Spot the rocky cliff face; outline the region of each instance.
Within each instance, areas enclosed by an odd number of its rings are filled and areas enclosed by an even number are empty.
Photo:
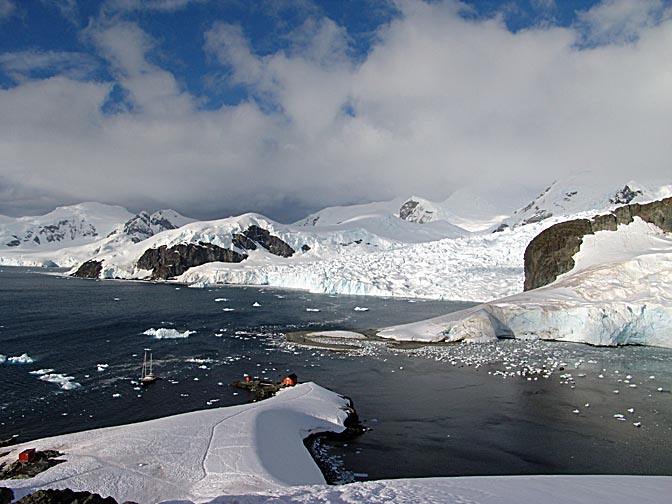
[[[102,270],[102,261],[90,260],[82,264],[78,269],[73,275],[74,276],[82,278],[99,278],[100,274]]]
[[[192,267],[212,262],[240,263],[248,256],[232,250],[222,248],[212,244],[202,242],[198,244],[179,244],[169,248],[164,245],[156,249],[147,249],[137,262],[137,268],[152,271],[151,279],[166,279],[178,276]]]
[[[629,224],[636,217],[655,225],[666,232],[672,232],[672,198],[667,198],[662,200],[645,204],[632,204],[619,207],[608,214],[595,216],[591,219],[581,219],[559,223],[545,230],[532,240],[526,249],[524,258],[525,280],[524,287],[525,291],[544,286],[554,281],[558,276],[571,270],[575,264],[573,257],[579,250],[585,235],[605,230],[616,231],[618,224]]]
[[[243,233],[234,235],[234,242],[240,247],[246,250],[256,250],[256,244],[260,245],[272,254],[286,258],[290,257],[295,253],[294,249],[281,239],[275,236],[271,235],[269,231],[258,226],[254,225],[250,225]]]

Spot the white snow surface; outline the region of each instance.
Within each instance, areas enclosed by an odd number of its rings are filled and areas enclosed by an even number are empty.
[[[275,398],[249,404],[194,412],[130,425],[100,429],[42,439],[14,447],[5,460],[14,460],[19,452],[28,447],[60,450],[68,460],[28,480],[0,480],[0,485],[12,488],[17,499],[40,488],[70,488],[77,491],[86,490],[113,497],[119,502],[130,500],[147,504],[155,502],[181,500],[205,502],[224,494],[235,494],[280,489],[290,486],[324,484],[325,479],[301,441],[313,432],[343,432],[348,400],[313,383],[306,383],[282,390]]]
[[[0,480],[0,486],[11,487],[17,499],[42,488],[68,488],[78,491],[89,491],[114,498],[119,502],[130,500],[148,504],[161,502],[264,503],[395,503],[424,502],[494,504],[528,502],[593,504],[597,502],[653,504],[667,501],[672,485],[672,477],[614,476],[537,476],[406,479],[363,482],[339,486],[327,486],[321,473],[301,441],[310,434],[321,432],[340,432],[344,430],[346,399],[313,383],[306,383],[282,391],[274,398],[251,404],[193,412],[146,422],[46,438],[15,446],[1,462],[15,460],[19,452],[26,448],[55,449],[64,453],[66,461],[30,479],[16,480]]]
[[[123,207],[107,205],[91,202],[86,202],[77,205],[58,207],[53,211],[41,216],[30,216],[15,218],[0,215],[0,248],[4,253],[8,251],[25,250],[29,251],[37,249],[50,250],[60,249],[66,246],[78,245],[91,243],[107,236],[118,226],[134,216]],[[17,245],[8,248],[8,243],[21,242]]]
[[[388,328],[378,333],[381,337],[414,341],[486,341],[502,337],[539,337],[543,339],[568,341],[602,345],[640,344],[672,348],[672,236],[665,234],[657,227],[636,218],[630,225],[620,225],[616,231],[601,231],[585,237],[579,252],[575,255],[576,267],[547,286],[425,321]]]

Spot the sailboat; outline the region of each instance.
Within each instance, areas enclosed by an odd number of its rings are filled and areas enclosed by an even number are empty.
[[[159,378],[153,373],[153,359],[151,351],[145,350],[143,362],[141,376],[139,380],[141,384],[147,384],[152,383]],[[149,361],[148,363],[147,356],[149,351]]]

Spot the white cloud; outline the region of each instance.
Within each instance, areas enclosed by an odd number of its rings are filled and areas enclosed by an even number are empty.
[[[669,18],[672,14],[668,9],[667,13],[663,0],[606,0],[586,11],[578,12],[578,27],[583,30],[586,43],[597,44],[628,42],[636,40],[642,31],[656,25],[665,17]]]
[[[19,81],[28,78],[35,72],[46,72],[50,74],[62,74],[77,79],[83,79],[90,76],[97,68],[98,64],[95,58],[85,53],[29,50],[24,51],[5,53],[0,53],[0,67],[15,80]]]
[[[0,22],[10,17],[14,14],[16,10],[16,6],[12,0],[0,0]]]
[[[576,28],[531,28],[511,34],[500,20],[464,20],[456,3],[399,2],[403,15],[381,30],[372,51],[355,64],[348,57],[346,32],[332,21],[318,18],[303,26],[286,49],[259,57],[238,26],[215,24],[205,35],[205,48],[230,82],[246,88],[252,98],[237,105],[204,111],[173,75],[149,60],[158,43],[132,22],[94,23],[85,33],[108,63],[117,83],[127,91],[128,108],[109,115],[100,112],[113,83],[78,82],[64,77],[22,82],[14,88],[0,90],[0,181],[28,185],[41,192],[132,204],[151,202],[197,215],[254,210],[271,213],[291,202],[303,208],[415,194],[439,199],[462,185],[477,185],[506,200],[522,190],[537,189],[568,172],[590,168],[596,177],[647,179],[655,177],[670,178],[672,123],[672,62],[667,56],[672,45],[672,21],[663,17],[654,24],[639,23],[637,44],[621,43],[577,49],[581,34]]]

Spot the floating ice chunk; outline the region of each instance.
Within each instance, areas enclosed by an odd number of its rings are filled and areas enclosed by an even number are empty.
[[[118,398],[121,397],[121,394],[119,393],[115,393],[111,396],[114,398]]]
[[[261,304],[255,301],[252,305],[254,307],[260,307],[261,305]]]
[[[578,414],[580,413],[580,410],[579,409],[575,409],[574,408],[573,413]]]
[[[622,414],[614,414],[613,417],[618,420],[621,421],[625,421],[624,415]]]
[[[362,312],[369,311],[369,308],[367,307],[363,307],[355,306],[354,309],[354,311]]]
[[[72,390],[81,387],[80,383],[74,381],[74,377],[58,373],[47,373],[39,376],[39,379],[51,383],[58,384],[62,390]]]
[[[226,307],[228,308],[223,308],[222,311],[226,312],[230,312],[235,310],[236,309],[232,308]]]
[[[35,360],[26,353],[21,354],[23,355],[17,356],[9,357],[5,360],[9,364],[30,364],[34,362],[34,361]]]
[[[143,332],[144,335],[152,336],[156,339],[171,339],[186,338],[193,334],[197,331],[192,331],[186,330],[183,332],[179,332],[178,330],[170,328],[159,328],[157,329],[151,328]]]
[[[630,413],[634,413],[634,408],[629,408],[626,410]]]
[[[0,354],[0,364],[2,364],[6,362],[7,357],[4,355]]]
[[[28,372],[33,375],[43,375],[51,373],[55,370],[50,368],[47,368],[34,371],[32,371]]]
[[[585,403],[584,406],[585,407],[587,408],[590,407],[590,403]]]
[[[318,308],[305,308],[306,312],[319,312],[322,311]]]
[[[634,422],[633,425],[634,426],[638,428],[641,427],[641,422]]]
[[[217,302],[227,302],[228,300],[228,298],[215,298],[214,301]]]
[[[109,366],[109,364],[105,364],[107,363],[103,364],[97,364],[97,370],[98,372],[102,372],[106,370]]]
[[[188,285],[188,288],[193,288],[202,289],[208,287],[209,285],[208,283],[200,281],[196,282],[195,282]]]

